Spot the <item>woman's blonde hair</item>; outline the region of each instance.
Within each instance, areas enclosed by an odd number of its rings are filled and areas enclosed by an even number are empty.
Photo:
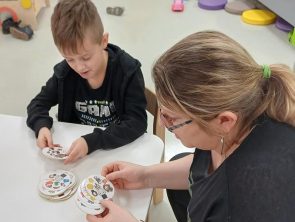
[[[68,51],[72,52],[77,53],[79,45],[83,45],[83,42],[86,34],[90,32],[92,36],[91,36],[94,43],[101,43],[104,31],[104,28],[96,7],[91,0],[60,0],[57,4],[51,17],[51,28],[54,41],[57,48],[63,51]]]
[[[277,64],[275,65],[270,65],[271,73],[271,78],[264,78],[262,66],[256,63],[246,50],[242,46],[232,39],[221,33],[213,31],[203,31],[191,35],[185,38],[176,44],[162,55],[156,62],[152,70],[157,96],[160,104],[175,111],[178,110],[187,114],[197,121],[206,130],[212,131],[214,129],[208,129],[208,122],[216,117],[223,111],[231,111],[237,114],[238,118],[239,134],[236,138],[239,138],[243,132],[252,127],[258,117],[264,113],[275,120],[295,126],[295,77],[287,66]]]

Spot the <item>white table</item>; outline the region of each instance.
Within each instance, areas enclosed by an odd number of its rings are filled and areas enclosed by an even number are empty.
[[[38,183],[41,175],[50,170],[57,169],[71,170],[79,177],[80,181],[86,177],[93,174],[100,174],[101,167],[105,164],[117,160],[123,160],[145,165],[155,164],[160,162],[163,149],[163,143],[158,137],[149,134],[145,134],[133,142],[125,146],[111,150],[98,150],[74,164],[66,165],[57,160],[52,160],[48,159],[42,155],[40,150],[36,145],[34,134],[25,124],[25,118],[0,114],[0,148],[1,152],[0,159],[0,173],[1,177],[0,186],[0,213],[1,221],[17,222],[21,221],[32,222],[38,221],[43,222],[77,222],[86,221],[85,214],[78,209],[73,197],[68,200],[60,202],[50,202],[40,197],[38,193]],[[128,209],[137,219],[145,219],[147,214],[151,198],[152,189],[145,189],[143,190],[132,190],[126,191],[120,190],[116,190],[114,201],[120,205]],[[74,139],[84,134],[92,132],[93,127],[66,123],[55,122],[53,129],[54,142],[68,147]]]

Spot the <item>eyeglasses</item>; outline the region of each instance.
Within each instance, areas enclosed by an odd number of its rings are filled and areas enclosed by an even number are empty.
[[[180,128],[193,122],[191,121],[193,120],[188,120],[179,124],[173,125],[173,120],[172,122],[171,118],[166,115],[162,113],[161,108],[160,110],[160,118],[165,127],[169,130],[167,131],[173,132],[173,130]]]

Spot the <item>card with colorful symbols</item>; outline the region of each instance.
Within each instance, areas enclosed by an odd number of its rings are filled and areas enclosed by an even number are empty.
[[[62,160],[66,159],[68,155],[67,156],[66,150],[62,147],[46,147],[42,149],[42,154],[47,157],[51,159]]]
[[[88,214],[95,215],[101,214],[105,209],[100,203],[101,200],[108,199],[112,199],[114,195],[114,188],[113,184],[104,177],[102,176],[95,175],[91,175],[82,181],[78,189],[78,191],[75,198],[76,203],[79,208],[79,209]]]
[[[73,195],[76,192],[77,188],[77,178],[72,172],[63,170],[55,170],[47,173],[42,176],[40,180],[38,188],[39,188],[39,192],[40,196],[46,199],[51,200],[63,200],[67,199]]]

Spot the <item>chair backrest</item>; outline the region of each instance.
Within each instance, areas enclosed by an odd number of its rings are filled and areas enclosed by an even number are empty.
[[[159,118],[160,118],[160,114],[157,101],[156,95],[152,91],[147,88],[145,88],[145,95],[147,102],[147,111],[151,114],[152,114],[154,118],[153,121],[153,134],[159,136],[157,137],[161,138],[165,145],[165,129],[164,127],[160,125]]]
[[[164,145],[164,147],[160,163],[164,162],[165,150],[165,127],[163,127],[161,126],[159,121],[160,115],[160,109],[159,111],[156,95],[152,91],[147,88],[145,88],[145,95],[147,102],[147,108],[146,108],[149,113],[153,115],[153,134],[159,137],[163,141]],[[163,189],[155,188],[153,190],[153,203],[156,204],[160,203],[163,199]],[[148,219],[145,221],[149,221]]]

